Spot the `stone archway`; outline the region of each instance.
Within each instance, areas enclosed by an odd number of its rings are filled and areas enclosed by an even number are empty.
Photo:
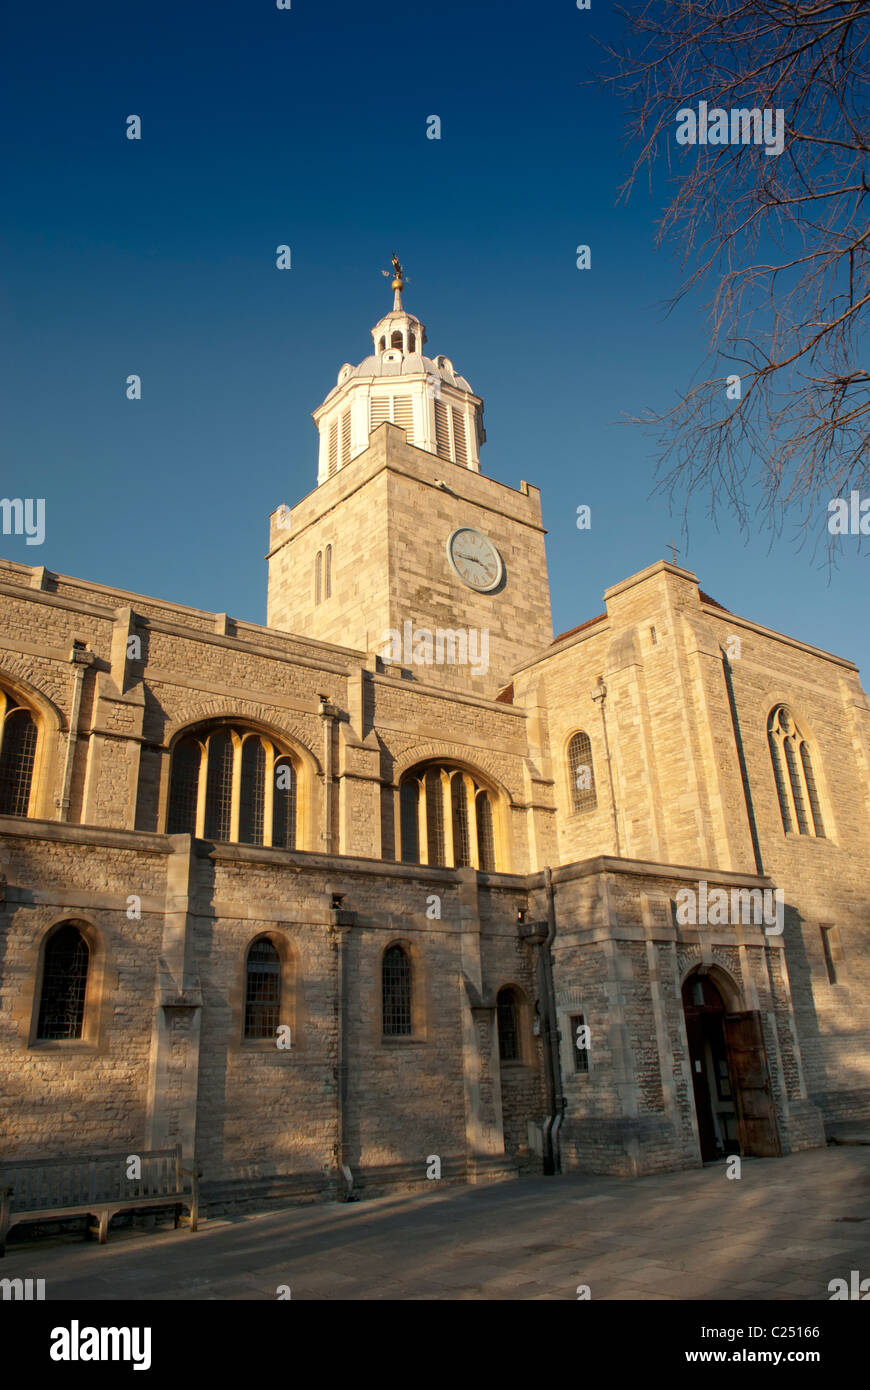
[[[709,1162],[735,1154],[746,1156],[778,1156],[781,1150],[760,1016],[759,1012],[743,1010],[739,989],[720,966],[693,968],[683,983],[682,998],[702,1162]]]

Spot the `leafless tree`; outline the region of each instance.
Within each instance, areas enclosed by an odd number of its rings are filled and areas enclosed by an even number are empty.
[[[683,279],[670,304],[703,284],[710,285],[710,356],[699,375],[707,378],[687,387],[674,407],[638,416],[657,438],[657,489],[682,502],[684,530],[691,496],[706,495],[712,516],[729,507],[744,530],[759,522],[778,534],[787,516],[806,535],[827,536],[827,501],[855,489],[869,497],[870,366],[860,344],[870,305],[870,225],[867,212],[870,135],[869,0],[653,0],[621,11],[627,26],[623,48],[608,47],[603,79],[628,101],[633,164],[620,193],[625,199],[644,174],[653,188],[659,174],[669,183],[656,241],[680,247]],[[784,152],[767,155],[763,144],[676,144],[677,111],[703,103],[729,112],[743,107],[784,111]],[[740,400],[726,396],[726,376],[741,376]]]

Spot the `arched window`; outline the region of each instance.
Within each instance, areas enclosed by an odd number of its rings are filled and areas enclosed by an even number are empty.
[[[476,812],[479,866],[482,871],[495,872],[495,848],[492,805],[489,795],[483,790],[479,790],[476,794]]]
[[[255,737],[246,739],[242,745],[239,842],[260,845],[264,844],[264,819],[266,752],[263,740]]]
[[[272,846],[285,849],[294,849],[296,844],[297,775],[295,767],[289,758],[283,757],[274,764],[275,781],[273,811]]]
[[[315,605],[319,605],[322,600],[322,551],[318,551],[315,558],[314,567],[314,599]]]
[[[48,940],[44,951],[42,981],[37,1036],[38,1040],[78,1039],[82,1037],[83,1021],[90,951],[87,942],[74,923],[68,922],[55,931]]]
[[[416,350],[416,342],[414,333],[410,331],[409,336],[409,352],[413,354]]]
[[[573,734],[568,745],[568,765],[573,814],[596,809],[597,801],[591,743],[588,735],[583,731]]]
[[[781,705],[774,708],[768,720],[768,739],[783,827],[785,831],[825,838],[825,833],[818,790],[809,745],[793,716],[786,706]]]
[[[497,994],[497,1007],[499,1050],[500,1058],[505,1061],[520,1061],[520,1015],[517,991],[511,987],[504,987]]]
[[[452,819],[454,866],[463,867],[470,865],[469,823],[467,790],[462,772],[451,776],[451,799]]]
[[[407,953],[399,944],[386,949],[383,957],[382,970],[383,1036],[408,1036],[412,1033],[411,1010],[411,963]]]
[[[176,745],[172,758],[169,809],[167,821],[167,834],[185,833],[195,835],[197,830],[196,822],[200,767],[203,755],[203,745],[195,738],[184,738]]]
[[[391,348],[401,350],[403,347],[403,336],[401,331],[394,331],[391,336]]]
[[[234,750],[230,731],[220,730],[210,736],[207,749],[208,763],[204,833],[206,838],[229,842],[231,836]]]
[[[380,340],[379,346],[379,350],[383,353],[386,349],[386,339],[383,335]]]
[[[401,860],[407,863],[422,863],[444,867],[473,867],[492,872],[496,872],[494,794],[465,769],[445,764],[430,765],[413,769],[404,774],[399,789]]]
[[[403,862],[416,864],[420,862],[419,855],[419,836],[418,809],[420,794],[420,785],[415,779],[407,778],[403,781],[400,790],[401,841]]]
[[[447,864],[444,828],[444,818],[442,769],[432,768],[425,775],[424,781],[425,803],[425,819],[427,834],[427,863],[440,866]]]
[[[263,937],[253,942],[248,951],[246,966],[246,992],[244,1034],[245,1039],[275,1039],[280,1020],[281,988],[281,966],[279,954],[269,938]]]
[[[0,691],[0,708],[3,712],[0,727],[0,815],[27,817],[29,811],[37,742],[37,726],[29,711],[19,706]]]
[[[294,758],[265,735],[239,727],[218,726],[210,731],[182,738],[173,749],[166,825],[167,833],[186,833],[213,840],[292,849],[297,846],[298,774]]]
[[[332,544],[327,544],[325,551],[324,595],[327,600],[331,597],[332,589]]]

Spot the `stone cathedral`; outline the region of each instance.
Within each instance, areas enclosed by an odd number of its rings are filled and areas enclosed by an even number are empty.
[[[403,307],[403,270],[394,260],[393,307],[373,328],[370,355],[345,366],[316,412],[320,465],[313,492],[271,515],[266,627],[15,563],[0,561],[0,1159],[181,1148],[199,1166],[205,1209],[276,1199],[353,1196],[435,1179],[476,1182],[527,1172],[656,1173],[738,1155],[773,1156],[824,1143],[840,1126],[870,1117],[870,712],[855,664],[731,612],[700,589],[695,574],[661,559],[605,590],[603,611],[553,639],[540,493],[529,481],[514,488],[481,472],[483,402],[446,355],[427,356],[425,325]]]

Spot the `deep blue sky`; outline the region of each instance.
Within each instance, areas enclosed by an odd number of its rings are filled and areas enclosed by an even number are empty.
[[[591,36],[614,37],[619,21],[600,0],[584,13],[570,0],[443,0],[436,6],[376,0],[297,0],[283,12],[270,1],[72,4],[48,0],[6,13],[1,107],[5,138],[2,228],[3,496],[45,496],[48,534],[42,548],[0,535],[0,552],[16,560],[260,622],[265,620],[267,516],[282,501],[292,504],[315,485],[315,431],[309,415],[333,386],[340,364],[360,361],[370,349],[369,329],[391,303],[381,271],[395,248],[411,276],[405,305],[427,323],[429,353],[445,352],[485,400],[484,472],[516,487],[525,477],[542,488],[556,632],[601,612],[603,589],[660,558],[679,527],[653,489],[651,443],[620,417],[671,403],[705,357],[707,326],[698,300],[665,317],[663,304],[679,280],[676,260],[652,246],[659,188],[616,207],[616,190],[629,165],[617,99],[581,82],[599,61]],[[725,607],[870,666],[864,610],[865,562],[850,546],[832,580],[818,558],[760,534],[746,545],[727,515],[716,530],[700,505],[693,511],[687,564]],[[132,112],[143,118],[143,140],[127,141],[125,119]],[[436,113],[444,122],[441,142],[426,139],[426,116]],[[577,243],[592,246],[592,270],[575,269]],[[125,378],[142,376],[143,400],[126,401]],[[274,268],[279,243],[292,246],[293,270]],[[576,508],[592,505],[592,531],[576,530]]]

